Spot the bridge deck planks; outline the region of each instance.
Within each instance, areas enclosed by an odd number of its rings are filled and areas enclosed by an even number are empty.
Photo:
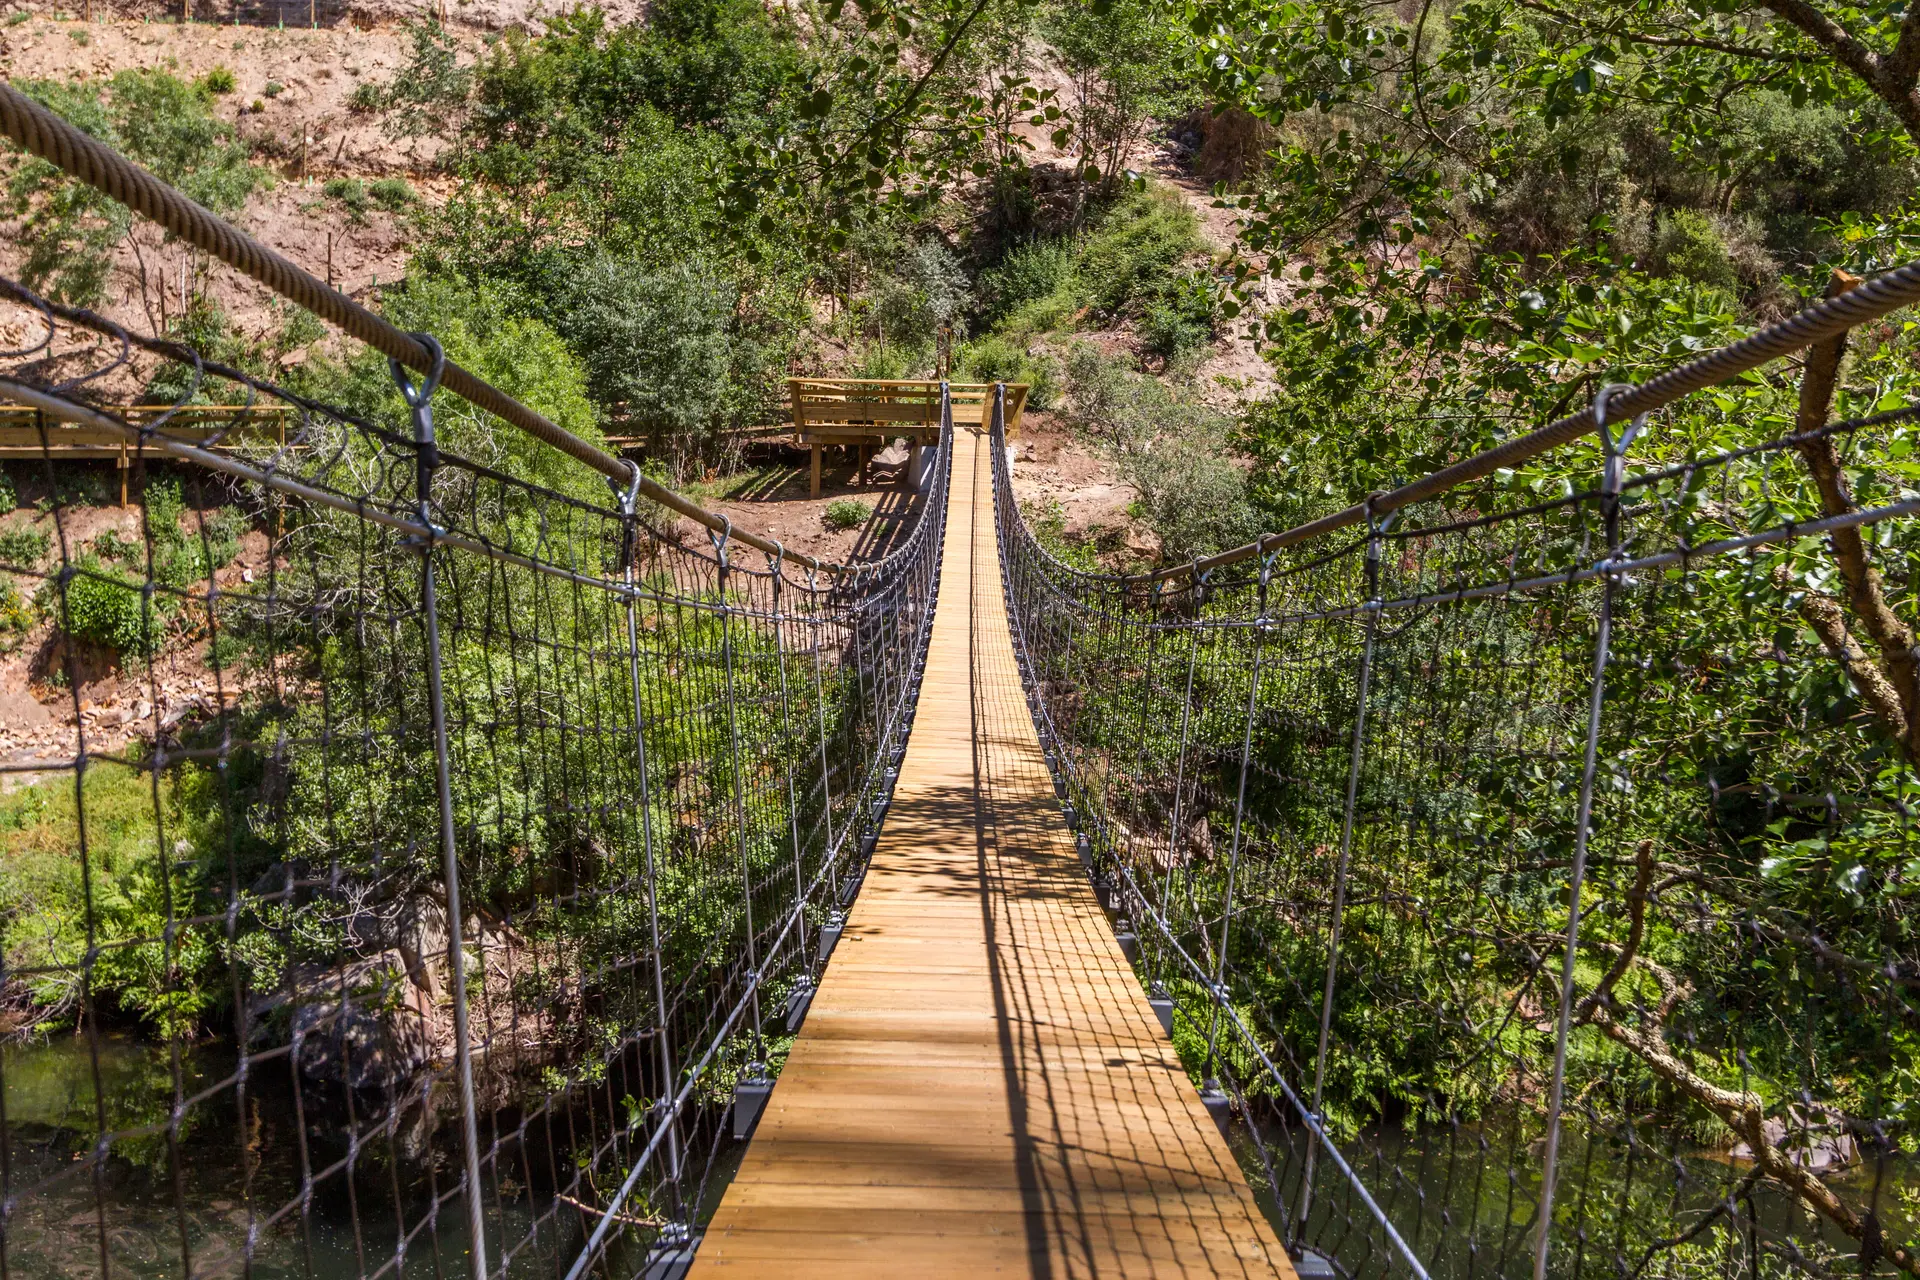
[[[950,493],[943,579],[920,706],[886,827],[844,933],[739,1171],[703,1238],[692,1274],[777,1277],[1118,1276],[1261,1276],[1293,1280],[1292,1267],[1160,1028],[1086,881],[1057,807],[1017,675],[999,577],[986,439],[959,431]]]

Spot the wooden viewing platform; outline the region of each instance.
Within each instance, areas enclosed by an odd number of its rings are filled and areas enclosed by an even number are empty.
[[[696,1252],[693,1276],[938,1278],[942,1277],[1295,1276],[1281,1245],[1158,1023],[1093,894],[1063,823],[1017,673],[998,568],[987,437],[957,426],[943,573],[922,697],[886,825],[843,934],[739,1170]]]
[[[128,472],[140,452],[139,443],[112,429],[43,419],[30,406],[0,405],[0,459],[53,457],[62,460],[113,460],[120,473],[120,505],[128,505]],[[101,411],[133,426],[146,426],[164,417],[164,434],[171,439],[211,449],[242,439],[271,439],[283,447],[294,409],[285,404],[250,405],[104,405]]]
[[[856,482],[864,485],[870,456],[893,439],[906,439],[911,447],[906,476],[913,477],[920,448],[937,444],[940,431],[941,382],[937,380],[788,379],[794,441],[811,449],[810,497],[820,497],[823,447],[839,446],[857,450]],[[955,428],[986,425],[991,414],[993,385],[949,383],[947,388]],[[1006,422],[1010,434],[1016,431],[1029,388],[1024,384],[1007,385]]]

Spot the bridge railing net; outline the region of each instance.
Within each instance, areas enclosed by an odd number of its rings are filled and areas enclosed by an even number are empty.
[[[995,493],[1010,612],[1041,738],[1096,875],[1139,937],[1141,974],[1175,1002],[1177,1044],[1190,1069],[1237,1100],[1243,1158],[1270,1190],[1290,1246],[1327,1257],[1341,1275],[1637,1276],[1910,1273],[1916,1268],[1915,1057],[1920,1035],[1914,747],[1889,684],[1911,677],[1911,633],[1895,627],[1884,664],[1860,579],[1894,616],[1913,617],[1917,528],[1910,411],[1896,412],[1742,450],[1692,455],[1661,437],[1686,407],[1647,426],[1610,491],[1598,441],[1575,461],[1568,495],[1527,506],[1490,482],[1208,575],[1155,582],[1078,571],[1054,556],[1021,517],[1004,448],[995,451]],[[1828,520],[1805,458],[1832,453],[1858,513]]]
[[[4,1001],[10,1028],[48,1049],[8,1051],[0,1143],[0,1274],[473,1275],[637,1272],[650,1251],[683,1239],[706,1211],[735,1082],[776,1066],[821,960],[816,940],[850,893],[884,806],[931,620],[949,449],[942,447],[918,521],[884,561],[823,571],[754,550],[629,494],[441,392],[435,445],[377,364],[356,410],[328,406],[4,284],[0,396],[40,408],[46,454],[11,470],[37,505],[0,529],[9,657],[60,710],[8,759]],[[139,399],[288,407],[283,429],[253,433],[243,412],[216,452],[169,439],[165,418],[128,428],[97,407]],[[135,504],[116,510],[51,448],[74,421],[125,440]]]

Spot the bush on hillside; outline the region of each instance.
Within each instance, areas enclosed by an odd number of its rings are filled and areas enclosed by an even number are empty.
[[[827,524],[836,531],[847,531],[864,524],[871,515],[873,508],[868,504],[852,499],[838,499],[828,504],[824,511],[824,517]]]
[[[106,566],[98,557],[86,556],[77,561],[65,589],[64,607],[61,611],[57,595],[46,603],[59,612],[68,635],[100,645],[120,656],[147,656],[158,649],[163,627],[153,601],[137,581]],[[53,582],[42,590],[58,591]]]
[[[956,353],[955,366],[960,376],[957,380],[980,383],[1004,382],[1028,384],[1027,406],[1036,409],[1050,409],[1059,396],[1060,380],[1058,364],[1051,356],[1033,353],[1005,336],[989,335],[963,345]]]
[[[1143,352],[1159,359],[1165,367],[1183,364],[1206,347],[1216,335],[1217,307],[1212,279],[1196,273],[1172,280],[1148,306],[1138,326]]]

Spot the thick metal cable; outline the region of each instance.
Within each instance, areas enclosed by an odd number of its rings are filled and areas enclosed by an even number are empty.
[[[1639,416],[1808,346],[1837,335],[1920,300],[1920,262],[1889,271],[1848,292],[1810,306],[1789,319],[1640,384],[1627,385],[1610,400],[1611,410],[1622,419]],[[1196,561],[1137,576],[1137,580],[1168,580],[1232,564],[1364,522],[1370,510],[1376,515],[1389,514],[1505,468],[1510,468],[1589,434],[1598,426],[1591,404],[1576,413],[1359,504]]]
[[[0,131],[31,153],[102,192],[402,365],[426,374],[435,364],[426,345],[242,232],[191,199],[9,85],[0,82]],[[446,361],[442,381],[447,390],[624,485],[633,480],[638,467],[592,445],[453,362]],[[642,495],[718,533],[723,519],[643,475],[637,480]],[[776,543],[748,531],[734,530],[733,539],[803,565],[835,574],[845,567],[780,549]]]

